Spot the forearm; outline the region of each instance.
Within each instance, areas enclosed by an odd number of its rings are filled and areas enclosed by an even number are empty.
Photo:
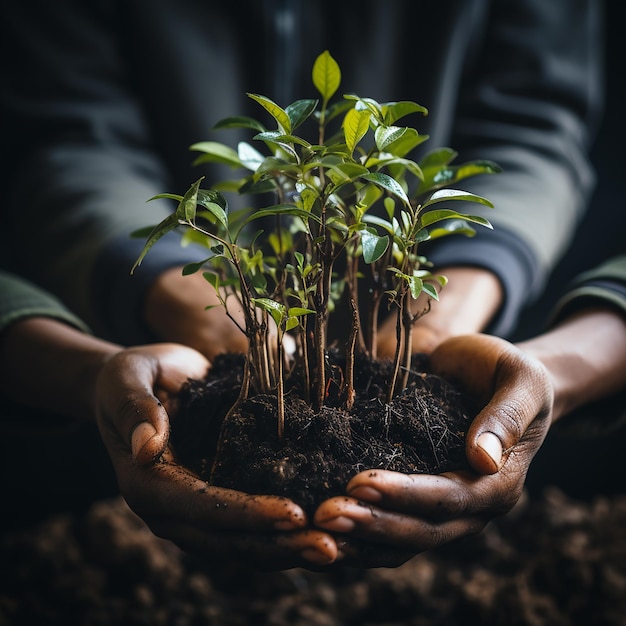
[[[120,350],[119,346],[101,340],[54,319],[42,317],[32,317],[20,320],[7,329],[0,339],[0,369],[3,373],[0,379],[0,393],[5,396],[22,404],[78,418],[91,420],[95,419],[94,399],[95,381],[102,366],[111,356]]]
[[[605,307],[598,307],[579,311],[566,319],[547,333],[519,344],[519,348],[538,359],[547,369],[553,381],[555,394],[553,422],[579,407],[604,397],[610,396],[626,386],[626,317],[616,309]]]

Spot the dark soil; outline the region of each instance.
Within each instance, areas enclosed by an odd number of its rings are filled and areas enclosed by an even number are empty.
[[[0,623],[4,626],[451,626],[624,626],[626,622],[626,496],[620,495],[598,497],[588,504],[568,497],[554,487],[535,500],[523,499],[510,514],[491,523],[481,534],[418,556],[397,569],[339,570],[329,573],[315,573],[299,569],[272,573],[233,569],[212,570],[156,536],[118,499],[99,501],[83,514],[58,514],[31,528],[9,532],[0,538]]]
[[[225,416],[237,398],[241,385],[243,358],[230,355],[216,360],[207,380],[191,381],[181,395],[179,412],[173,421],[171,441],[178,460],[211,484],[256,494],[271,494],[289,497],[311,514],[322,500],[345,493],[345,487],[350,478],[362,470],[382,468],[407,473],[438,473],[467,467],[464,446],[466,431],[475,412],[469,399],[445,380],[428,372],[426,356],[416,356],[407,388],[388,404],[385,397],[391,375],[391,363],[357,359],[355,379],[356,401],[350,412],[341,408],[340,387],[331,377],[325,405],[317,413],[304,399],[296,386],[288,390],[285,400],[285,430],[283,439],[278,438],[276,396],[253,395],[224,421]],[[329,369],[339,380],[344,364],[335,355]]]

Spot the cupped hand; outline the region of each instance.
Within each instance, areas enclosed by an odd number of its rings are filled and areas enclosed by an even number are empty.
[[[433,370],[466,389],[483,408],[474,419],[466,436],[466,454],[471,470],[445,473],[440,475],[409,475],[383,470],[368,470],[357,475],[348,483],[345,497],[334,498],[322,503],[315,514],[314,522],[317,527],[340,534],[347,544],[341,546],[346,561],[366,566],[396,566],[418,553],[481,531],[491,519],[510,510],[522,494],[527,471],[550,426],[554,395],[551,379],[543,366],[506,341],[485,335],[476,334],[451,338],[441,344],[431,355]],[[349,544],[353,536],[381,546],[380,553],[369,549],[366,554]]]
[[[156,535],[169,539],[188,552],[213,562],[238,561],[263,569],[283,569],[298,566],[316,568],[334,561],[337,556],[337,547],[333,538],[326,532],[309,528],[303,510],[288,499],[272,496],[256,496],[211,486],[177,463],[168,445],[170,423],[168,415],[176,411],[176,398],[182,384],[189,378],[202,378],[206,373],[210,363],[196,350],[174,344],[158,344],[124,350],[111,358],[100,373],[96,389],[98,426],[114,466],[121,492],[131,508],[144,520]]]

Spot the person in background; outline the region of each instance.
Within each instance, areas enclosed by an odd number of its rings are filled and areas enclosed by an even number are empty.
[[[490,198],[498,209],[488,215],[494,232],[479,232],[473,240],[445,238],[426,252],[438,271],[449,276],[446,297],[416,324],[413,349],[431,352],[448,338],[483,331],[506,338],[513,330],[524,306],[538,295],[582,217],[595,182],[588,156],[602,105],[601,64],[602,4],[591,0],[525,0],[419,3],[419,23],[407,19],[416,9],[415,2],[305,3],[283,0],[217,5],[190,0],[160,3],[63,0],[52,5],[39,0],[24,3],[10,0],[0,10],[2,61],[0,175],[5,193],[0,267],[48,293],[92,331],[95,339],[120,348],[170,342],[195,349],[208,360],[220,352],[245,350],[245,340],[219,307],[204,311],[212,296],[199,276],[182,277],[181,266],[198,258],[192,249],[181,247],[175,233],[160,245],[160,254],[149,255],[133,278],[129,271],[143,243],[128,236],[133,230],[161,220],[168,208],[145,200],[161,192],[184,189],[201,173],[192,166],[187,146],[206,137],[215,121],[230,115],[252,113],[245,92],[265,93],[282,105],[311,92],[310,68],[316,55],[328,48],[343,69],[342,89],[386,100],[414,100],[430,109],[419,131],[431,136],[424,149],[450,145],[459,152],[460,160],[491,159],[503,167],[503,174],[469,179],[466,190]],[[104,442],[124,494],[149,521],[155,515],[135,491],[154,488],[161,463],[145,469],[141,459],[167,457],[163,410],[132,417],[145,426],[130,427],[124,413],[100,408],[96,384],[96,406]],[[158,399],[157,379],[137,379],[124,365],[161,359],[145,347],[107,357],[97,378],[121,387],[121,399],[137,386]],[[190,519],[180,520],[180,503],[174,488],[160,491],[160,514],[181,523],[156,530],[164,535],[212,545]],[[319,531],[320,562],[340,559],[343,554],[329,534]],[[33,320],[10,324],[3,335],[5,348],[27,341],[18,333]],[[393,333],[389,324],[381,328],[381,354]],[[214,503],[209,492],[192,492],[204,507]],[[13,301],[14,280],[3,284],[3,299]],[[169,478],[189,486],[187,475],[170,471]],[[235,513],[225,523],[241,531]],[[268,509],[259,504],[261,519],[270,520]],[[211,170],[207,179],[222,179],[219,170]],[[5,363],[10,368],[14,352],[8,351]],[[63,383],[77,383],[69,372]]]
[[[222,169],[193,167],[189,145],[213,137],[209,129],[224,116],[259,114],[246,92],[266,94],[282,106],[314,93],[310,70],[317,55],[327,48],[342,67],[342,92],[365,94],[381,101],[414,100],[430,110],[419,122],[419,131],[430,139],[416,149],[415,157],[445,145],[459,152],[458,162],[487,158],[501,165],[503,173],[464,180],[466,190],[491,199],[497,209],[484,211],[495,228],[472,237],[442,238],[423,251],[447,278],[446,295],[415,327],[414,349],[430,351],[446,336],[482,331],[506,337],[513,331],[523,307],[538,296],[584,213],[596,178],[588,156],[602,110],[602,3],[592,0],[473,0],[435,4],[415,0],[305,3],[294,0],[249,0],[235,5],[188,0],[153,3],[141,0],[127,2],[67,0],[56,2],[8,0],[1,5],[2,63],[0,176],[3,192],[2,267],[28,279],[58,297],[100,336],[128,346],[162,339],[195,347],[209,358],[222,351],[245,350],[245,340],[219,306],[205,312],[213,297],[200,276],[181,277],[181,266],[198,258],[193,246],[182,248],[176,232],[130,276],[144,241],[128,237],[132,231],[161,221],[170,207],[147,199],[164,192],[181,192],[205,172],[207,183],[224,178]],[[381,355],[395,335],[392,321],[381,327]],[[250,138],[244,129],[228,135],[233,144]]]

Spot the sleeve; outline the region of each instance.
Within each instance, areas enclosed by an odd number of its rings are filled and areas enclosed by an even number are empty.
[[[146,203],[147,199],[170,188],[165,169],[150,140],[145,112],[133,93],[133,78],[124,62],[124,35],[113,10],[117,3],[110,0],[62,0],[58,2],[6,0],[0,10],[3,88],[0,92],[0,111],[6,130],[1,152],[3,188],[13,190],[4,208],[12,268],[60,298],[75,314],[86,320],[98,335],[122,343],[140,342],[151,339],[142,324],[141,305],[146,290],[164,267],[174,267],[192,260],[192,252],[180,247],[177,232],[165,240],[158,255],[150,255],[132,278],[129,272],[144,243],[129,236],[132,231],[160,221],[168,211],[162,201]]]
[[[582,274],[573,281],[565,294],[557,303],[551,319],[552,325],[575,311],[590,305],[597,304],[615,307],[626,316],[626,254],[609,259],[598,267]]]
[[[451,141],[463,161],[474,159],[491,159],[502,167],[502,173],[463,180],[463,188],[491,200],[496,208],[492,210],[467,206],[467,212],[482,214],[493,223],[494,231],[479,230],[473,240],[455,237],[435,242],[428,256],[437,266],[456,265],[474,265],[491,270],[499,277],[505,292],[505,303],[488,331],[503,336],[510,336],[522,309],[540,294],[548,275],[565,250],[586,208],[595,184],[595,174],[589,160],[589,151],[598,128],[603,104],[602,69],[603,23],[600,4],[592,0],[560,1],[528,0],[522,1],[493,2],[480,47],[474,51],[476,57],[462,85]]]
[[[63,322],[85,332],[89,332],[89,328],[84,322],[65,307],[58,299],[38,288],[34,285],[8,272],[0,271],[0,335],[6,331],[14,322],[31,317],[49,317]]]
[[[626,317],[626,254],[609,259],[598,267],[582,274],[574,280],[565,294],[558,302],[551,318],[550,325],[554,325],[560,320],[577,311],[592,306],[605,306],[614,308],[619,311]],[[599,434],[605,434],[626,425],[626,388],[619,393],[580,408],[556,424],[557,428],[572,435],[583,436],[593,436]]]

